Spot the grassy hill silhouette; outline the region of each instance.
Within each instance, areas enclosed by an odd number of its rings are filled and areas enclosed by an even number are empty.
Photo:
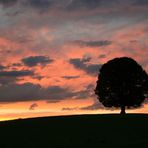
[[[148,148],[148,115],[140,114],[128,114],[123,116],[115,114],[109,114],[107,115],[82,115],[51,117],[47,117],[27,119],[21,119],[17,120],[0,122],[0,147],[3,148]]]

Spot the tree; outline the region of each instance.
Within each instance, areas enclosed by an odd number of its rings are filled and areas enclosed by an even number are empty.
[[[128,108],[135,108],[140,107],[142,103],[145,99],[148,94],[148,75],[136,61],[130,58],[126,57],[122,57],[120,58],[116,58],[109,61],[102,66],[98,77],[97,85],[95,90],[95,94],[98,95],[98,98],[101,103],[106,107],[114,107],[121,108],[121,114],[125,114],[125,109]]]

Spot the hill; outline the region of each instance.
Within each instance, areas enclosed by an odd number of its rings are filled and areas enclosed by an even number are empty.
[[[136,114],[118,115],[79,115],[71,116],[51,117],[24,119],[10,121],[0,122],[0,147],[3,148],[148,148],[148,115]]]

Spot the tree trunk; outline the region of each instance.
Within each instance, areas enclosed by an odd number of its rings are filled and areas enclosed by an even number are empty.
[[[125,106],[121,106],[121,110],[120,114],[124,115],[125,114],[126,114],[125,110]]]

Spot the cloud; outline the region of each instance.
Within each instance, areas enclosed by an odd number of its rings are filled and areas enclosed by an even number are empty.
[[[0,5],[3,5],[5,7],[9,7],[14,5],[19,1],[17,0],[0,0]]]
[[[42,80],[44,77],[45,76],[38,75],[34,75],[33,78],[38,80]]]
[[[8,7],[13,6],[18,3],[19,4],[18,7],[24,7],[28,9],[29,8],[38,10],[44,12],[51,11],[49,10],[57,11],[57,10],[61,12],[69,12],[92,11],[95,9],[102,9],[104,10],[112,8],[113,9],[118,7],[119,9],[121,5],[122,7],[127,6],[132,6],[136,5],[140,6],[144,6],[148,4],[147,0],[126,0],[122,1],[116,0],[1,0],[0,3],[2,5],[5,7]]]
[[[79,40],[72,42],[76,44],[77,44],[77,45],[89,47],[94,47],[107,46],[113,43],[112,42],[112,41],[105,40],[101,41],[86,41]]]
[[[95,8],[99,6],[100,6],[100,0],[90,0],[92,1],[88,0],[73,0],[73,2],[72,0],[70,4],[69,2],[69,6],[68,4],[67,9],[75,10],[87,8]]]
[[[46,11],[50,9],[48,8],[54,9],[58,8],[63,9],[64,7],[64,9],[69,11],[73,10],[77,10],[87,8],[85,9],[90,9],[102,6],[102,4],[105,5],[101,2],[103,2],[103,0],[75,0],[69,1],[71,0],[19,0],[21,1],[15,0],[1,0],[0,3],[1,4],[5,6],[11,6],[17,3],[18,2],[25,7],[28,7],[26,6],[33,8]]]
[[[102,65],[100,64],[93,64],[86,66],[85,71],[89,74],[95,75],[98,74],[99,70],[100,69]]]
[[[0,85],[6,85],[11,84],[16,82],[17,78],[15,77],[8,77],[4,76],[2,78],[0,75]]]
[[[93,9],[99,7],[106,4],[103,1],[103,0],[75,0],[69,1],[71,0],[24,0],[23,3],[24,6],[29,6],[33,8],[45,11],[49,10],[49,8],[53,10],[53,9],[57,9],[57,8],[61,10],[70,11],[74,11],[84,9]]]
[[[72,0],[71,3],[68,4],[66,8],[69,10],[81,10],[79,9],[87,10],[99,8],[101,9],[102,8],[108,8],[108,9],[112,8],[116,8],[116,7],[120,8],[120,6],[124,7],[125,6],[132,6],[134,5],[143,6],[148,4],[148,1],[146,0],[123,0],[125,1],[117,0]]]
[[[22,65],[22,63],[13,63],[12,66],[15,67],[21,67]]]
[[[0,77],[20,77],[29,76],[33,76],[34,74],[34,72],[29,70],[23,70],[17,71],[13,70],[15,71],[0,71]]]
[[[35,85],[31,83],[25,83],[23,84],[14,84],[4,85],[0,86],[0,102],[11,102],[28,101],[41,99],[41,86],[39,85]]]
[[[53,62],[53,59],[48,58],[50,57],[44,56],[32,56],[24,58],[23,57],[22,61],[25,65],[30,67],[37,66],[39,64],[43,66],[45,65]]]
[[[33,42],[34,42],[34,41],[33,37],[29,36],[24,35],[26,34],[20,36],[16,35],[15,38],[13,36],[12,42],[13,40],[16,41],[21,44],[27,44]]]
[[[50,86],[46,88],[41,87],[41,85],[37,84],[30,83],[18,84],[14,83],[10,83],[7,85],[1,85],[0,88],[0,102],[18,102],[43,100],[45,100],[50,103],[54,102],[58,102],[67,99],[72,99],[70,98],[77,99],[85,99],[89,97],[90,97],[90,92],[88,89],[79,91],[74,91],[67,88],[65,88],[58,86]]]
[[[104,108],[102,104],[98,101],[95,101],[93,104],[85,107],[79,108],[82,110],[92,110],[103,109]]]
[[[50,100],[53,101],[51,100],[58,101],[68,98],[71,98],[75,96],[75,93],[74,92],[67,89],[68,88],[64,88],[57,86],[50,86],[52,87],[48,87],[45,91],[46,92],[43,96],[50,102]]]
[[[5,69],[6,67],[2,65],[0,65],[0,71]]]
[[[71,3],[70,2],[68,6],[67,4],[67,9],[70,10],[81,10],[79,9],[83,10],[87,10],[99,8],[110,7],[116,6],[120,3],[119,2],[118,0],[108,0],[110,1],[106,0],[72,0]]]
[[[77,110],[79,108],[77,107],[71,108],[67,107],[66,108],[62,108],[62,111],[70,111]]]
[[[14,84],[18,78],[25,76],[31,76],[31,79],[28,78],[23,80],[23,82],[37,82],[40,80],[41,85],[46,85],[47,74],[51,78],[49,84],[56,85],[61,85],[58,87],[52,86],[46,89],[41,87],[37,88],[35,84],[30,85],[22,84],[18,86],[23,89],[25,94],[25,88],[29,89],[30,87],[38,93],[29,95],[34,96],[36,97],[31,100],[46,99],[51,101],[48,102],[54,102],[68,98],[86,98],[90,96],[90,91],[84,89],[79,91],[73,90],[69,90],[68,88],[64,88],[65,82],[62,81],[67,81],[71,86],[70,88],[77,87],[79,88],[84,86],[87,82],[94,81],[95,77],[91,78],[87,78],[88,74],[93,76],[98,74],[101,64],[92,62],[96,62],[98,56],[101,55],[98,60],[102,63],[116,56],[126,55],[136,57],[140,62],[147,57],[146,49],[147,45],[146,38],[146,32],[143,32],[147,23],[146,19],[144,22],[144,16],[147,20],[147,12],[146,14],[147,9],[142,9],[136,6],[132,7],[129,4],[127,11],[125,11],[125,7],[131,0],[120,1],[124,5],[118,5],[119,1],[115,4],[115,0],[74,0],[70,2],[70,0],[19,0],[16,6],[12,8],[5,9],[0,6],[0,14],[1,20],[0,27],[1,25],[0,37],[5,39],[0,39],[1,43],[1,62],[12,66],[8,68],[4,69],[0,66],[0,81],[1,85],[6,85],[15,91],[17,97],[19,89],[13,89],[19,84]],[[33,66],[41,65],[45,65],[52,62],[52,59],[45,58],[45,56],[30,56],[31,55],[40,55],[45,54],[61,60],[69,60],[65,58],[73,58],[68,61],[77,71],[73,69],[67,69],[67,65],[60,65],[60,68],[57,72],[56,65],[59,62],[55,63],[55,68],[51,67],[52,70],[46,69],[40,71],[40,69],[33,68]],[[25,64],[30,69],[37,70],[38,75],[37,75],[31,71],[28,73],[21,72]],[[131,50],[126,50],[129,40],[138,40],[140,45],[132,45],[130,44]],[[91,58],[74,58],[79,57],[84,54],[90,54],[96,58],[91,61]],[[85,78],[77,76],[78,75],[78,70],[85,72]],[[7,12],[10,14],[15,13],[16,11],[20,12],[20,15],[12,16],[6,16]],[[48,12],[41,16],[36,10],[45,10]],[[20,95],[17,100],[30,100],[29,96],[25,98]],[[75,41],[76,46],[69,46],[68,41]],[[106,51],[98,50],[96,47],[104,47]],[[9,0],[2,0],[0,3],[7,3]],[[114,9],[110,8],[114,5],[119,6]],[[17,59],[25,60],[20,63]],[[77,46],[83,46],[89,48],[81,48]],[[8,69],[13,69],[13,71],[5,71]],[[95,10],[91,8],[100,8]],[[70,80],[79,80],[74,82]],[[52,12],[47,13],[52,9]],[[102,55],[105,52],[106,56]],[[19,71],[14,71],[14,68]],[[12,64],[15,60],[13,67]],[[107,46],[111,44],[113,46]],[[6,51],[12,51],[7,53]],[[59,82],[56,80],[62,80]],[[9,7],[10,5],[10,0],[9,1]],[[74,76],[70,74],[75,74]],[[78,52],[79,49],[80,55]],[[44,79],[42,79],[44,75]]]
[[[137,5],[142,6],[148,5],[148,1],[146,0],[134,0],[133,3],[133,4]]]
[[[81,90],[77,92],[75,92],[75,97],[73,98],[77,99],[80,99],[93,98],[95,97],[94,90],[94,85],[90,84],[87,86],[86,86],[84,90]]]
[[[100,54],[98,58],[102,59],[108,57],[104,54],[101,54],[101,56]]]
[[[100,69],[102,65],[100,64],[87,64],[87,62],[90,62],[91,58],[85,58],[79,59],[81,58],[77,58],[73,59],[70,59],[69,62],[71,64],[76,68],[82,70],[91,75],[95,75],[99,72],[99,68]]]
[[[60,101],[66,99],[72,99],[70,98],[77,99],[85,99],[89,97],[90,97],[90,92],[87,88],[84,90],[77,91],[71,90],[67,89],[69,88],[64,88],[58,86],[54,86],[47,88],[46,92],[44,96],[45,96],[45,99],[46,97],[49,103],[51,99],[51,103],[53,101]]]
[[[62,78],[70,80],[68,79],[76,79],[81,77],[79,76],[62,76]]]
[[[38,104],[36,103],[32,103],[34,104],[30,105],[29,110],[35,110],[38,106]]]
[[[3,85],[14,84],[17,80],[18,78],[23,77],[30,76],[34,76],[34,72],[29,70],[25,70],[15,71],[16,70],[8,71],[2,71],[4,70],[0,71],[0,84]]]
[[[50,8],[50,6],[52,6],[54,2],[54,0],[25,0],[23,4],[25,5],[23,6],[29,6],[37,9],[48,10],[46,9]]]

